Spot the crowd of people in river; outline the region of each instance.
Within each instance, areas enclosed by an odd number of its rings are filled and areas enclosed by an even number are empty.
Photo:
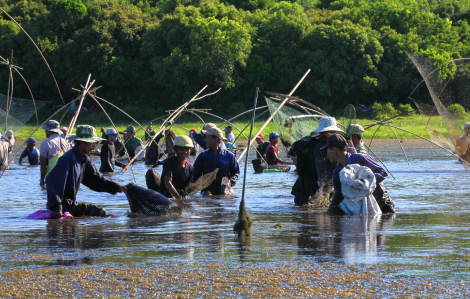
[[[129,160],[135,157],[149,166],[163,165],[161,175],[152,168],[145,174],[148,188],[159,192],[169,198],[180,198],[186,196],[185,187],[196,181],[202,176],[218,169],[215,180],[200,192],[204,195],[217,195],[224,194],[223,184],[229,184],[232,188],[237,182],[240,171],[234,150],[236,141],[231,125],[222,130],[212,123],[205,123],[200,133],[193,129],[189,131],[189,135],[181,135],[173,138],[169,130],[162,130],[157,134],[150,123],[145,131],[145,139],[148,143],[143,151],[144,141],[135,136],[137,130],[131,125],[123,132],[118,132],[115,128],[101,129],[102,137],[98,137],[94,127],[87,125],[77,126],[76,133],[67,135],[67,127],[60,128],[59,122],[50,119],[43,128],[46,138],[37,149],[35,137],[30,137],[26,142],[26,148],[21,154],[19,160],[20,166],[26,157],[30,165],[40,165],[40,183],[47,191],[47,207],[52,213],[52,218],[60,218],[65,211],[74,216],[103,216],[107,213],[99,206],[76,202],[77,192],[82,184],[97,192],[107,192],[113,194],[126,191],[126,187],[112,181],[101,173],[115,172],[115,167],[126,167],[118,158],[127,155]],[[369,168],[375,177],[375,189],[372,194],[382,213],[395,213],[394,203],[382,182],[388,177],[386,171],[368,154],[368,150],[363,141],[364,128],[357,124],[351,124],[347,131],[352,133],[345,139],[345,132],[337,126],[336,119],[330,116],[319,119],[319,126],[309,135],[293,143],[286,153],[286,159],[280,159],[278,146],[280,135],[275,132],[270,132],[267,143],[262,133],[255,138],[257,145],[256,149],[257,159],[263,159],[270,167],[285,164],[295,164],[298,177],[291,191],[296,206],[310,204],[318,197],[326,198],[329,203],[328,214],[345,214],[339,205],[344,199],[340,177],[341,170],[349,164],[356,164]],[[13,132],[7,131],[0,141],[0,169],[6,169],[8,165],[8,154],[12,152],[14,141]],[[99,169],[90,161],[89,156],[96,149],[96,144],[101,144],[100,156],[101,164]],[[163,138],[170,137],[171,145],[162,150],[158,142]],[[198,153],[199,147],[202,148],[193,165],[187,158]],[[470,122],[464,129],[470,130]],[[285,161],[290,157],[293,162]],[[119,137],[124,134],[124,141]]]

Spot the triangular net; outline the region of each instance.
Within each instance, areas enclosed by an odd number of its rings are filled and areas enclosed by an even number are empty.
[[[14,132],[18,131],[36,112],[39,109],[47,103],[49,102],[44,101],[36,101],[24,99],[7,97],[6,95],[0,94],[0,127],[3,131],[6,129],[12,130]]]
[[[315,109],[298,104],[287,102],[275,115],[272,120],[276,127],[277,131],[284,146],[289,147],[296,141],[308,135],[314,130],[318,128],[318,120],[323,117],[329,115],[316,106]],[[271,115],[277,110],[281,103],[281,99],[271,97],[271,98],[264,96]]]
[[[135,184],[131,183],[126,186],[126,194],[129,202],[130,208],[132,213],[144,215],[154,215],[173,214],[177,214],[181,213],[181,208],[170,200],[158,192],[153,190],[141,187]]]
[[[342,121],[342,124],[346,133],[345,136],[346,139],[349,140],[352,138],[353,132],[353,128],[351,125],[356,123],[356,112],[355,108],[352,104],[348,104],[345,109],[344,114]]]
[[[202,175],[197,181],[186,186],[185,191],[188,195],[193,195],[202,190],[210,186],[212,183],[216,178],[217,173],[219,169],[217,167],[215,170],[207,174]]]
[[[469,60],[456,60],[436,68],[428,58],[409,54],[410,58],[422,76],[433,101],[434,105],[424,105],[421,103],[415,103],[420,111],[424,123],[429,133],[431,140],[440,145],[450,149],[457,153],[462,160],[470,162],[470,136],[466,134],[458,121],[458,117],[454,114],[450,113],[446,107],[451,104],[458,103],[463,104],[469,102],[468,93],[468,84],[470,79],[469,72]],[[467,171],[470,171],[470,165],[464,162],[463,164]],[[435,110],[440,115],[441,123],[438,119]]]

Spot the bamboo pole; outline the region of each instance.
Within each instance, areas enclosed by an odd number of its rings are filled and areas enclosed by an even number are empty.
[[[248,143],[247,148],[247,157],[245,160],[244,176],[243,181],[242,197],[239,208],[239,212],[237,221],[234,226],[234,232],[238,233],[239,238],[244,230],[247,236],[251,235],[251,228],[253,221],[249,216],[246,210],[245,197],[246,186],[246,182],[248,163],[248,155],[250,147],[250,143]],[[256,93],[254,101],[254,106],[252,114],[251,124],[249,136],[251,140],[253,128],[257,102],[259,87],[256,88]]]
[[[80,97],[80,101],[78,109],[73,113],[75,113],[72,119],[66,134],[64,137],[65,137],[71,133],[72,133],[74,127],[79,114],[82,106],[83,101],[88,91],[91,87],[95,81],[94,81],[90,83],[92,84],[88,85],[91,78],[91,73],[90,73],[87,80],[85,87],[84,86],[82,94]]]
[[[286,98],[279,106],[276,111],[274,111],[268,119],[254,136],[258,136],[273,118],[289,99],[290,98]],[[309,73],[312,69],[308,69],[308,70],[297,84],[289,94],[289,96],[291,96]],[[240,155],[237,159],[237,162],[239,162],[247,151],[248,146],[247,146]],[[249,140],[249,144],[253,143],[255,138]]]
[[[152,143],[153,142],[155,138],[165,127],[168,122],[172,122],[173,121],[177,118],[181,111],[182,111],[191,103],[196,99],[198,95],[208,87],[208,85],[206,85],[190,100],[178,108],[175,112],[171,113],[169,117],[165,120],[156,133],[151,139]],[[145,149],[149,143],[146,143],[142,148],[129,162],[122,170],[121,172],[124,172],[128,167]]]

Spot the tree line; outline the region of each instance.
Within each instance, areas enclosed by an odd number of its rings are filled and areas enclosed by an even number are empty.
[[[96,81],[95,86],[103,86],[97,94],[121,107],[146,116],[161,114],[184,103],[207,83],[211,92],[222,86],[222,91],[195,106],[212,109],[217,114],[231,115],[251,108],[256,86],[264,90],[288,93],[309,67],[313,70],[295,94],[329,112],[344,108],[348,104],[375,102],[389,102],[395,105],[412,103],[407,97],[422,78],[408,58],[407,53],[426,55],[437,65],[455,58],[468,57],[470,32],[468,2],[455,0],[380,0],[376,1],[356,0],[306,0],[286,1],[264,0],[39,0],[1,0],[1,7],[17,20],[36,42],[47,59],[56,77],[66,102],[78,95],[71,88],[80,88],[90,72]],[[13,49],[13,63],[23,68],[23,72],[37,100],[60,101],[51,76],[36,50],[27,38],[5,15],[0,20],[0,56],[9,57]],[[0,93],[7,93],[8,69],[0,69]],[[19,79],[15,79],[15,97],[30,98],[27,89],[22,87]],[[415,94],[422,101],[430,101],[423,83],[422,91]]]

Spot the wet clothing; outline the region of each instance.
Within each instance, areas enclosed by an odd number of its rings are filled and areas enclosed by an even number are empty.
[[[260,145],[255,149],[257,149],[256,156],[257,154],[257,158],[265,158],[267,149],[270,144],[270,142],[264,142],[262,146]]]
[[[270,143],[266,151],[266,160],[268,165],[276,165],[280,164],[274,159],[277,158],[278,158],[278,149],[277,145],[272,145],[274,144]]]
[[[63,155],[49,174],[46,179],[47,193],[47,209],[56,212],[68,212],[75,216],[81,216],[81,213],[96,213],[96,209],[92,208],[87,211],[83,206],[76,203],[76,196],[81,184],[85,185],[92,190],[98,192],[106,192],[115,194],[121,190],[119,185],[105,178],[99,173],[94,164],[93,165],[87,155],[83,156],[76,145],[74,148]]]
[[[71,148],[67,140],[59,136],[59,134],[53,134],[48,138],[41,143],[40,148],[40,157],[41,163],[45,163],[57,155],[61,152],[66,152],[70,150]]]
[[[30,149],[26,148],[22,153],[20,156],[19,160],[19,164],[23,163],[22,162],[22,159],[28,157],[29,164],[32,165],[39,165],[39,158],[40,154],[39,150],[35,147],[32,152]]]
[[[0,170],[3,170],[8,169],[9,161],[9,156],[8,154],[10,143],[6,141],[2,140],[0,140]]]
[[[174,157],[170,157],[164,161],[162,174],[163,180],[161,189],[160,193],[168,197],[172,197],[172,195],[166,188],[164,182],[164,177],[167,176],[172,178],[172,184],[181,197],[185,195],[184,191],[186,186],[190,183],[193,176],[194,168],[192,164],[188,161],[185,161],[185,167],[183,168],[178,161],[177,156],[172,156]]]
[[[135,154],[135,150],[140,146],[144,144],[143,143],[141,139],[137,137],[134,136],[132,140],[128,142],[128,138],[125,138],[124,143],[124,145],[127,150],[128,154],[130,159],[134,158]],[[123,147],[121,150],[119,151],[119,155],[122,156],[126,153]]]
[[[114,159],[116,158],[115,145],[111,144],[107,141],[105,141],[102,146],[100,154],[101,164],[99,171],[103,173],[108,172],[114,172],[115,165],[116,165],[122,168],[126,165]]]
[[[363,142],[361,142],[355,147],[356,153],[363,154],[368,154],[367,148],[365,146]]]
[[[299,176],[292,189],[291,194],[295,196],[294,201],[297,206],[308,204],[309,198],[315,194],[319,188],[318,181],[318,176],[316,172],[315,161],[316,152],[315,151],[315,147],[311,147],[301,152],[296,154],[297,158],[297,171]]]
[[[223,176],[228,178],[232,187],[236,185],[240,171],[238,163],[234,154],[228,150],[220,148],[216,156],[212,153],[212,149],[208,149],[199,154],[194,164],[194,170],[192,182],[195,182],[201,175],[210,173],[217,168],[219,169],[217,173],[216,178],[210,186],[202,191],[203,192],[209,191],[214,195],[222,193],[221,186]]]
[[[159,148],[158,144],[162,137],[164,132],[162,131],[151,143],[146,149],[145,156],[145,164],[148,165],[153,165],[157,163],[159,159],[162,155],[163,154],[159,153]]]
[[[335,168],[335,165],[333,165],[327,155],[327,149],[322,150],[321,148],[327,143],[328,136],[325,135],[318,138],[318,144],[316,148],[315,155],[315,165],[318,177],[318,185],[322,185],[328,182],[332,179],[332,174]]]
[[[193,140],[194,141],[198,144],[205,150],[207,149],[207,146],[205,141],[205,137],[198,133],[192,133],[190,136]],[[221,141],[221,148],[226,149],[226,147],[223,141]]]
[[[393,202],[385,188],[382,182],[388,175],[384,169],[376,163],[370,155],[366,154],[351,154],[347,153],[347,164],[357,164],[368,167],[374,174],[377,186],[373,193],[383,213],[394,213],[395,210]],[[333,173],[333,180],[335,192],[334,196],[330,204],[328,211],[329,214],[345,214],[338,206],[344,198],[344,197],[341,191],[341,184],[339,174],[344,167],[340,164],[338,164]]]

